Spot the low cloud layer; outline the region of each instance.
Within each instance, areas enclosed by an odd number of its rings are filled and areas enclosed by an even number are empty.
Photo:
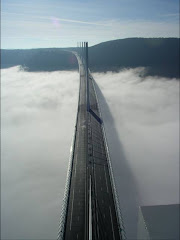
[[[117,189],[128,237],[134,239],[136,236],[136,224],[138,207],[142,205],[152,205],[171,204],[179,202],[179,81],[176,79],[169,79],[154,77],[143,77],[144,68],[138,68],[136,69],[131,69],[116,73],[111,72],[104,74],[96,73],[94,77],[99,87],[97,91],[99,98],[112,160]]]
[[[1,112],[2,130],[2,146],[1,159],[2,181],[2,204],[1,208],[2,226],[2,238],[7,239],[56,239],[67,170],[70,146],[75,124],[78,97],[79,73],[73,72],[31,73],[20,71],[18,67],[2,70],[1,76],[2,106]],[[125,70],[119,73],[99,73],[93,74],[97,84],[97,91],[105,125],[118,193],[124,220],[128,236],[132,238],[136,237],[136,224],[138,207],[142,205],[170,204],[179,202],[179,107],[179,82],[175,79],[156,78],[149,77],[143,78],[143,68]]]
[[[67,170],[71,141],[74,129],[77,107],[78,96],[79,76],[78,72],[29,73],[18,70],[18,66],[1,71],[1,81],[2,101],[1,105],[2,137],[1,167],[2,173],[1,197],[2,203],[1,210],[2,224],[1,229],[2,239],[56,239],[63,196]]]

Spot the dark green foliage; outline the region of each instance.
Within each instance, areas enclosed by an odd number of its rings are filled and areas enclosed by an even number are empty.
[[[71,70],[76,69],[78,68],[78,64],[75,56],[70,52],[58,49],[34,49],[30,50],[1,50],[1,68],[5,68],[17,65],[20,65],[26,68],[26,70],[31,71],[45,71],[66,70]]]
[[[110,70],[117,71],[122,68],[141,67],[148,67],[148,74],[153,75],[158,75],[168,77],[179,77],[179,38],[131,38],[129,39],[115,40],[99,44],[90,48],[89,53],[89,61],[90,69],[96,71],[108,71]]]

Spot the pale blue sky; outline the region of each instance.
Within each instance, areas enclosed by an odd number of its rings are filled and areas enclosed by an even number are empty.
[[[179,0],[33,0],[29,1],[17,0],[1,0],[1,48],[26,48],[61,47],[76,46],[77,42],[82,41],[88,41],[90,46],[105,41],[116,39],[132,37],[179,37]]]

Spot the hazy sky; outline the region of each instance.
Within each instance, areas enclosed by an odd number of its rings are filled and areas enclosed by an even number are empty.
[[[33,0],[29,1],[21,0],[1,0],[1,36],[2,40],[1,45],[2,48],[26,48],[49,47],[62,47],[75,46],[78,41],[89,41],[90,46],[100,42],[114,39],[132,37],[179,37],[179,0],[105,0]]]

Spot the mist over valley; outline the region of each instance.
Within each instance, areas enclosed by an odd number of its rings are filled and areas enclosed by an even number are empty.
[[[57,233],[66,177],[71,141],[74,130],[78,100],[79,76],[77,71],[65,71],[37,72],[25,71],[17,66],[0,70],[2,79],[1,85],[2,91],[1,101],[2,141],[1,165],[2,175],[2,213],[2,238],[7,239],[55,239]],[[118,72],[93,73],[106,132],[108,143],[118,194],[127,233],[130,238],[136,236],[136,224],[138,207],[142,205],[172,204],[179,202],[179,135],[179,80],[175,78],[145,76],[146,68],[132,68],[122,70]]]

